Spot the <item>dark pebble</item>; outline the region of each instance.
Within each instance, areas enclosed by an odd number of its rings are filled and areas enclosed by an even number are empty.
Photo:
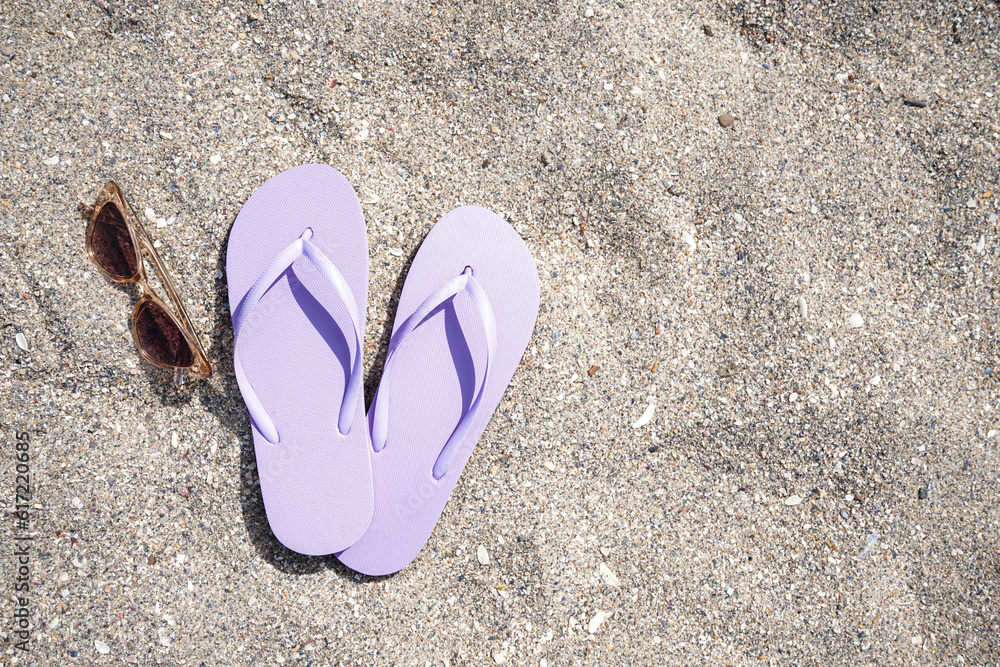
[[[154,556],[150,555],[148,558],[148,563],[149,565],[153,565],[156,563],[156,559]]]
[[[904,99],[904,104],[908,106],[920,108],[924,108],[928,105],[926,101],[910,98]]]
[[[593,365],[588,369],[587,373],[589,377],[593,377],[595,373],[597,373],[599,369],[599,366],[595,365]]]
[[[709,37],[713,37],[714,33],[712,29],[709,25],[706,24],[702,26],[702,29],[705,35]]]
[[[918,493],[918,499],[923,500],[927,499],[927,493],[928,495],[927,489],[922,487],[923,488],[919,488]]]
[[[543,166],[548,167],[551,163],[551,158],[547,152],[542,152],[539,157],[540,161]]]
[[[648,453],[656,453],[660,450],[659,446],[654,445],[654,446],[649,447],[648,451],[650,452]]]
[[[491,161],[487,158],[482,161],[481,166],[484,169],[488,167]]]

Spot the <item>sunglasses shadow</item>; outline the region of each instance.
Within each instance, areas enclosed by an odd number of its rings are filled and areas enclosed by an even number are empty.
[[[238,438],[240,444],[239,499],[248,536],[257,554],[282,573],[297,575],[307,575],[330,569],[343,579],[364,583],[385,579],[359,574],[345,566],[333,555],[318,557],[301,555],[286,548],[274,536],[268,524],[259,485],[254,448],[249,416],[236,382],[233,366],[233,335],[225,270],[230,225],[223,234],[215,265],[223,272],[215,278],[213,311],[218,325],[212,334],[209,352],[214,368],[213,378],[202,386],[198,392],[202,406],[214,416]],[[415,248],[405,261],[403,270],[397,279],[388,306],[390,316],[381,327],[378,347],[369,372],[365,374],[364,385],[366,411],[372,400],[382,369],[392,330],[392,325],[405,277],[416,254]]]

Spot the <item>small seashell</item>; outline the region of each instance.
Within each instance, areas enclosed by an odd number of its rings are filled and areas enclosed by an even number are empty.
[[[601,626],[609,616],[606,612],[598,611],[588,624],[587,629],[589,634],[594,634]]]
[[[59,163],[59,158],[57,154],[47,159],[43,160],[43,164],[49,166],[53,166]]]
[[[95,640],[95,647],[97,651],[101,654],[108,654],[110,651],[110,647],[105,643],[99,640]]]
[[[173,137],[172,133],[165,131],[160,131],[159,134],[163,139],[167,139],[168,140],[173,139]]]
[[[682,234],[684,242],[685,241],[689,247],[687,254],[693,254],[697,249],[697,242],[691,233],[686,231]]]
[[[649,424],[653,417],[656,406],[654,402],[650,402],[642,415],[632,426],[633,429],[637,429]]]
[[[23,351],[28,351],[28,346],[26,338],[23,333],[19,332],[15,335],[15,339],[17,346]]]
[[[401,249],[397,248],[393,248],[388,250],[389,254],[395,257],[400,257],[403,255],[403,251]]]
[[[802,502],[802,498],[797,495],[793,494],[784,500],[784,504],[787,506],[794,506],[798,505]]]
[[[592,18],[594,15],[594,11],[592,8],[588,7],[587,9],[586,7],[584,14],[585,18]]]
[[[210,163],[213,165],[220,164],[218,163],[222,160],[221,155],[215,154],[217,155],[212,155],[209,159]]]
[[[808,309],[807,302],[804,296],[800,296],[797,303],[800,316],[805,320],[808,316]]]
[[[489,554],[484,546],[480,545],[477,550],[477,558],[480,564],[485,565],[489,565],[490,561]]]
[[[851,315],[849,319],[849,323],[852,328],[862,328],[864,325],[864,320],[860,313],[856,312]]]
[[[985,237],[981,236],[976,245],[976,250],[977,254],[983,254],[985,246]]]

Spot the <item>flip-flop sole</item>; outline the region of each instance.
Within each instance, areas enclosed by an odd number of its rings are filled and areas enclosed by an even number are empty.
[[[355,346],[352,319],[333,287],[304,255],[292,264],[253,307],[238,336],[237,349],[246,375],[281,438],[273,445],[253,426],[253,437],[259,480],[268,522],[276,538],[289,549],[309,556],[336,553],[356,541],[367,529],[374,509],[370,457],[371,448],[362,395],[358,400],[349,434],[339,434],[338,415],[352,367]],[[245,202],[230,232],[226,267],[231,315],[236,310],[253,285],[281,251],[311,228],[313,242],[341,272],[354,297],[363,333],[368,283],[368,249],[364,218],[354,189],[340,173],[327,165],[309,164],[289,169],[268,180]]]
[[[441,286],[470,267],[492,307],[497,328],[497,347],[492,358],[479,412],[446,473],[439,480],[431,473],[439,454],[473,400],[484,376],[487,345],[480,317],[471,297],[463,292],[433,311],[402,344],[376,398],[377,402],[388,391],[388,436],[384,449],[372,453],[376,513],[369,528],[357,542],[337,556],[345,565],[368,575],[382,575],[396,572],[412,562],[428,539],[468,459],[509,384],[533,332],[539,306],[539,283],[535,264],[526,245],[511,226],[493,212],[469,205],[449,212],[431,229],[414,259],[403,288],[394,324],[394,332]],[[369,427],[375,410],[375,403],[369,409]]]

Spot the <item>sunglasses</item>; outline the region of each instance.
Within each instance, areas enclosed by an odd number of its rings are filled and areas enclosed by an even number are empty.
[[[154,247],[147,232],[115,183],[110,180],[104,187],[91,211],[86,234],[86,245],[89,258],[112,280],[119,283],[137,283],[143,294],[132,312],[130,320],[132,335],[140,355],[151,364],[174,372],[176,377],[207,378],[212,374],[210,362],[172,281],[170,274]],[[148,282],[143,257],[150,260],[173,306],[173,311],[159,298]]]

